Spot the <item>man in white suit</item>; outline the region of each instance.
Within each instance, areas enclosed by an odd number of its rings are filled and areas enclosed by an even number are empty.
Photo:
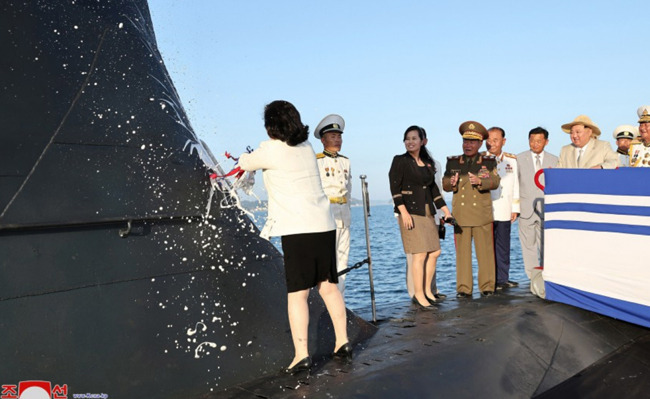
[[[351,171],[350,160],[345,156],[339,153],[343,141],[342,136],[346,121],[339,115],[331,114],[323,118],[314,131],[314,135],[323,145],[323,152],[316,154],[323,190],[329,199],[331,211],[337,226],[336,233],[337,269],[339,273],[348,267],[350,244],[351,207]],[[338,288],[344,296],[346,275],[344,274],[338,277]]]
[[[631,143],[629,152],[630,158],[630,166],[635,167],[650,167],[650,105],[645,105],[638,108],[637,113],[639,117],[639,129],[638,127],[639,135],[639,141]]]
[[[636,138],[639,134],[637,127],[630,125],[618,125],[614,131],[613,136],[616,141],[617,148],[616,153],[618,157],[619,161],[619,165],[622,167],[630,167],[630,162],[629,151],[632,143]]]
[[[499,127],[493,127],[488,130],[488,137],[486,141],[487,155],[493,155],[497,162],[497,172],[500,177],[499,187],[491,192],[494,219],[493,226],[495,260],[496,270],[496,291],[518,286],[517,282],[511,281],[509,277],[510,265],[511,224],[515,222],[520,212],[519,181],[516,155],[501,151],[506,142],[505,131]]]
[[[618,157],[611,147],[610,142],[602,141],[597,139],[601,132],[597,125],[586,115],[579,115],[572,122],[562,125],[562,130],[570,135],[571,144],[562,147],[557,167],[559,168],[606,169],[614,169],[619,166],[619,162]]]
[[[541,231],[542,223],[540,218],[535,212],[535,208],[541,213],[541,205],[538,199],[542,199],[544,194],[535,184],[534,177],[538,170],[556,167],[559,158],[543,150],[548,143],[548,131],[541,127],[537,127],[528,132],[530,150],[517,154],[517,163],[519,179],[520,212],[519,223],[519,234],[526,275],[531,279],[531,291],[537,294],[532,281],[539,273],[540,260],[541,248]],[[543,185],[543,175],[539,180]]]

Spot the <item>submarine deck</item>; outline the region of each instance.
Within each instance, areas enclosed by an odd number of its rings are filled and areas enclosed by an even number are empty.
[[[517,398],[610,397],[614,394],[625,392],[627,398],[631,393],[646,394],[650,388],[647,376],[650,372],[650,330],[645,328],[573,307],[540,299],[529,293],[528,286],[523,285],[489,297],[480,297],[475,293],[473,299],[450,298],[438,304],[436,311],[422,311],[409,304],[400,304],[378,310],[377,332],[369,339],[356,345],[352,364],[342,364],[329,358],[315,359],[310,375],[285,376],[280,373],[231,387],[213,397],[226,398],[392,398],[396,397]],[[358,312],[367,320],[371,318],[369,312]]]

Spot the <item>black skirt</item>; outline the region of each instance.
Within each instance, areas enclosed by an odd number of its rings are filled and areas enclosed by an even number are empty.
[[[326,280],[334,284],[338,283],[336,252],[336,230],[326,232],[297,234],[282,236],[281,240],[284,257],[285,273],[287,288],[289,293],[311,288]]]

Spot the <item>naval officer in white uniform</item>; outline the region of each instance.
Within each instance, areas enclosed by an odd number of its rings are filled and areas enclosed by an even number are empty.
[[[637,110],[637,114],[639,117],[639,143],[635,142],[631,144],[629,152],[630,160],[630,166],[635,167],[650,167],[650,105],[643,105]]]
[[[516,155],[501,151],[506,142],[505,131],[499,127],[493,127],[488,130],[488,138],[486,142],[487,151],[486,155],[493,155],[497,162],[496,172],[500,177],[500,183],[498,188],[490,192],[492,199],[494,221],[493,226],[496,273],[496,290],[518,286],[519,283],[509,280],[510,259],[511,225],[517,218],[520,212],[519,181]]]
[[[322,119],[314,131],[314,135],[323,145],[323,152],[316,154],[323,189],[330,202],[330,207],[337,226],[336,232],[337,268],[339,272],[347,268],[350,248],[350,233],[351,213],[350,209],[351,191],[351,172],[349,159],[339,153],[342,145],[342,136],[345,125],[344,119],[340,116],[335,114],[331,114]],[[344,295],[346,274],[339,276],[338,288]]]
[[[617,149],[616,153],[618,157],[620,166],[623,167],[630,167],[630,162],[629,151],[631,144],[636,138],[638,135],[638,128],[634,126],[630,125],[620,125],[616,127],[613,133],[613,136],[616,141]]]

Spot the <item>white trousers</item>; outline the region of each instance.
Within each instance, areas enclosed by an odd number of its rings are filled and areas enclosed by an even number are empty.
[[[342,271],[348,267],[348,263],[350,244],[350,231],[349,227],[336,228],[336,241],[337,263],[337,271]],[[338,277],[339,281],[338,288],[342,295],[344,295],[345,287],[345,281],[347,274],[345,274]]]

